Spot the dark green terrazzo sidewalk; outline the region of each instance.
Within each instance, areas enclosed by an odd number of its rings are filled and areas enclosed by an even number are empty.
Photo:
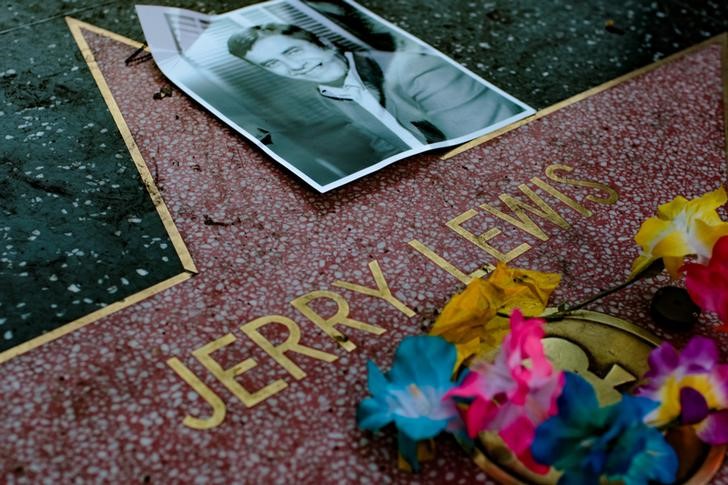
[[[0,352],[171,277],[183,270],[115,125],[63,18],[66,14],[140,41],[143,37],[131,2],[33,0],[0,5],[0,37],[3,47],[0,69],[0,287]],[[365,6],[444,52],[501,88],[537,108],[542,108],[728,30],[728,1],[539,1],[413,1],[365,0]],[[159,3],[210,12],[225,12],[254,2],[196,2],[179,0]]]

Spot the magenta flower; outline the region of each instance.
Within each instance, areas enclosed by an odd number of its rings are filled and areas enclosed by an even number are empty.
[[[474,399],[464,413],[468,434],[472,437],[483,431],[495,431],[525,466],[538,473],[547,473],[548,467],[534,462],[529,449],[534,438],[536,427],[549,417],[556,413],[556,402],[564,384],[563,373],[554,369],[545,355],[541,341],[544,335],[543,321],[538,319],[525,319],[517,309],[511,316],[511,331],[502,344],[501,350],[493,363],[480,363],[473,366],[461,385],[450,391],[446,396]]]
[[[637,390],[637,394],[650,398],[660,403],[659,407],[647,416],[647,421],[656,426],[665,426],[674,422],[694,427],[699,438],[709,444],[716,445],[728,443],[728,364],[718,364],[719,353],[715,342],[707,338],[697,336],[692,338],[683,351],[679,354],[670,343],[664,343],[651,352],[649,359],[650,370],[645,374],[645,383]]]
[[[686,287],[693,301],[704,311],[711,311],[716,312],[723,323],[722,329],[728,331],[728,236],[723,236],[716,243],[712,249],[712,255],[707,265],[692,263],[685,264],[682,269],[686,271]]]

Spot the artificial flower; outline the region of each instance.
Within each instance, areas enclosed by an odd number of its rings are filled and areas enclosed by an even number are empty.
[[[674,481],[678,466],[678,460],[675,452],[658,430],[645,424],[644,417],[656,407],[657,403],[647,398],[624,395],[621,401],[608,407],[600,407],[593,389],[584,379],[575,374],[567,373],[565,386],[558,400],[558,415],[551,417],[537,428],[531,450],[534,458],[539,462],[564,472],[558,484],[598,484],[602,476],[614,481],[619,480],[628,485],[643,484],[653,481],[668,483]]]
[[[656,216],[648,219],[641,226],[635,238],[636,243],[641,246],[642,252],[633,263],[631,278],[647,268],[654,261],[661,258],[672,278],[677,279],[685,257],[689,255],[697,255],[700,261],[706,261],[710,256],[713,246],[718,239],[728,234],[728,223],[722,221],[716,209],[724,205],[728,199],[725,189],[723,187],[691,200],[679,196],[667,203],[659,206]]]
[[[360,429],[377,430],[393,422],[398,430],[398,439],[400,454],[415,471],[419,469],[417,442],[433,438],[445,429],[453,431],[462,426],[456,406],[452,400],[442,398],[457,384],[451,381],[452,372],[457,356],[455,347],[440,337],[424,336],[411,336],[403,339],[396,351],[392,368],[388,374],[384,375],[372,361],[368,362],[368,389],[371,395],[360,403],[357,412],[357,421]]]
[[[439,335],[457,345],[461,354],[465,355],[467,350],[474,350],[472,343],[475,338],[480,344],[479,353],[484,353],[497,347],[510,329],[508,319],[496,315],[499,311],[508,313],[517,307],[528,316],[540,315],[546,307],[549,297],[560,282],[560,275],[506,267],[505,263],[499,263],[487,280],[475,279],[469,283],[463,292],[453,297],[446,305],[431,330],[430,335]]]
[[[524,465],[536,472],[545,473],[549,468],[533,462],[530,455],[530,448],[536,427],[544,420],[556,412],[556,400],[563,385],[563,373],[555,371],[545,355],[541,340],[544,336],[543,321],[536,319],[525,319],[519,310],[515,310],[511,317],[511,331],[505,339],[500,352],[493,363],[475,363],[461,385],[449,392],[448,396],[473,399],[464,414],[468,434],[472,437],[483,431],[495,431]]]
[[[448,341],[455,344],[463,344],[474,339],[481,340],[486,334],[485,327],[488,322],[494,318],[501,302],[493,287],[486,281],[478,278],[471,281],[462,292],[452,297],[443,309],[432,328],[429,334],[443,337]]]
[[[718,364],[719,354],[715,341],[703,337],[697,336],[692,338],[682,352],[678,353],[670,343],[664,343],[651,352],[648,360],[650,369],[645,375],[645,383],[637,390],[637,394],[657,401],[661,404],[647,418],[649,423],[658,426],[665,426],[676,421],[682,424],[693,426],[699,438],[709,444],[716,445],[728,443],[728,364]]]
[[[474,338],[467,342],[460,344],[456,344],[457,355],[457,359],[452,373],[456,373],[463,363],[470,357],[477,354],[481,348],[481,343],[479,338]]]
[[[688,263],[683,267],[686,272],[686,286],[692,300],[704,311],[711,311],[716,312],[723,323],[723,329],[728,331],[728,236],[724,236],[717,241],[713,248],[711,258],[707,265],[703,265],[695,263]]]

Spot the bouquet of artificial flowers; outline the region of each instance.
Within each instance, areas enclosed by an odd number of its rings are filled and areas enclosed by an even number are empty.
[[[446,305],[428,336],[406,337],[398,347],[390,373],[384,374],[370,361],[368,380],[370,396],[361,402],[356,416],[361,429],[378,430],[391,423],[397,428],[401,463],[417,471],[423,444],[442,432],[452,433],[467,449],[475,446],[475,439],[486,434],[496,435],[525,468],[536,474],[557,473],[559,483],[585,484],[616,480],[629,484],[673,483],[680,464],[676,452],[664,437],[675,427],[691,427],[699,439],[710,445],[728,444],[728,364],[721,364],[716,342],[696,335],[680,353],[669,343],[660,344],[648,357],[649,370],[632,392],[612,404],[601,404],[589,382],[576,373],[559,371],[546,355],[543,344],[545,320],[522,316],[543,314],[551,294],[560,281],[560,275],[510,268],[501,263],[487,280],[475,279]],[[634,262],[628,283],[653,274],[656,261],[676,280],[685,272],[687,293],[702,310],[716,312],[726,327],[728,320],[728,223],[722,221],[716,210],[728,200],[724,188],[691,200],[680,197],[659,207],[656,216],[645,221],[635,239],[643,250]],[[560,306],[556,319],[581,306]]]

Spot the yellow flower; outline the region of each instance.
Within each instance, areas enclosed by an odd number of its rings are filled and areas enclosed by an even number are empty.
[[[453,370],[455,374],[460,367],[470,356],[478,354],[480,350],[481,344],[480,339],[477,337],[467,342],[455,345],[457,352],[457,358]]]
[[[476,353],[483,354],[497,347],[510,330],[510,325],[507,318],[497,316],[497,312],[508,313],[518,307],[526,316],[535,316],[541,314],[546,307],[549,297],[560,281],[560,275],[506,267],[508,266],[500,262],[488,280],[476,279],[470,282],[463,292],[454,296],[445,306],[430,332],[431,335],[439,335],[457,346],[459,363]]]
[[[673,279],[677,279],[685,256],[697,255],[700,260],[707,261],[710,257],[713,245],[721,237],[728,234],[728,223],[721,220],[716,209],[724,205],[728,199],[723,187],[692,200],[688,200],[680,196],[658,208],[657,215],[645,220],[634,239],[643,251],[632,264],[632,278],[656,260],[662,258],[666,268]]]
[[[463,292],[454,296],[445,306],[431,330],[430,334],[443,336],[446,340],[456,344],[463,344],[479,337],[482,332],[481,327],[495,317],[500,301],[491,284],[481,279],[475,279],[468,284]]]
[[[488,281],[498,292],[502,303],[498,311],[509,313],[514,309],[519,308],[524,316],[536,316],[541,314],[546,307],[550,296],[560,282],[561,275],[553,273],[545,273],[523,269],[509,268],[504,264],[499,264],[489,278]]]

